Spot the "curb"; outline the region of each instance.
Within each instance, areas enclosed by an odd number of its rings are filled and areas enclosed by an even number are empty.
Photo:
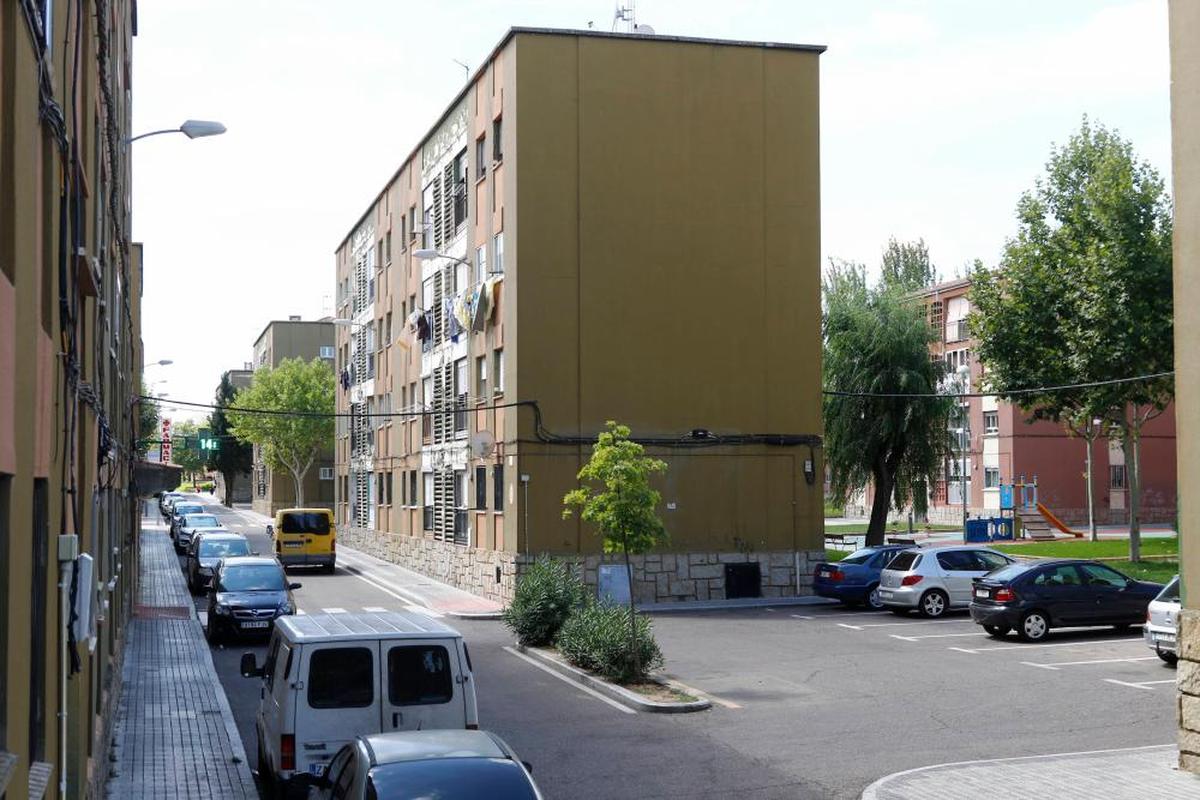
[[[519,653],[537,660],[541,664],[572,682],[600,693],[625,706],[642,712],[671,714],[694,712],[711,708],[711,702],[705,698],[689,702],[665,702],[649,700],[632,691],[619,686],[566,663],[537,648],[530,648],[516,643],[512,649]],[[671,686],[671,682],[658,676],[650,676],[650,679],[664,686]]]
[[[677,613],[722,610],[729,610],[792,606],[829,605],[840,605],[840,601],[816,596],[802,596],[800,597],[750,598],[729,600],[687,601],[672,603],[649,603],[636,605],[636,610],[641,613]]]
[[[503,611],[479,612],[471,612],[448,610],[444,610],[437,612],[453,618],[467,620],[492,621],[503,620]]]

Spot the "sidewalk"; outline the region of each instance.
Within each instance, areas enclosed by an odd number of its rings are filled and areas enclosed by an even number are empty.
[[[1035,797],[1065,799],[1141,800],[1148,797],[1157,800],[1189,800],[1200,796],[1200,777],[1176,769],[1177,750],[1174,744],[1150,747],[967,762],[924,767],[884,777],[867,788],[862,795],[862,800],[950,800],[973,797],[995,800],[1024,800]]]
[[[228,702],[219,681],[172,546],[152,504],[140,534],[139,595],[127,642],[120,701],[115,722],[106,797],[117,799],[140,798],[252,799],[258,796]]]
[[[434,578],[345,545],[339,541],[337,548],[337,564],[353,575],[400,599],[446,616],[471,619],[498,619],[503,607],[495,602],[442,582]],[[250,510],[249,504],[235,504],[233,508],[255,524],[265,525],[271,522],[270,518]]]

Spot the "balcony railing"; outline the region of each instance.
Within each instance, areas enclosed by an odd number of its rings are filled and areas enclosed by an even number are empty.
[[[947,343],[964,341],[970,338],[969,330],[967,321],[966,319],[948,322],[947,321],[945,331],[945,340]]]

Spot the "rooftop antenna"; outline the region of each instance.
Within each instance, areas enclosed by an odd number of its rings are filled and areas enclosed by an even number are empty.
[[[628,32],[634,32],[636,29],[636,5],[635,0],[626,0],[626,2],[618,4],[615,9],[612,27],[612,31],[617,31],[619,22],[624,22],[628,24]]]

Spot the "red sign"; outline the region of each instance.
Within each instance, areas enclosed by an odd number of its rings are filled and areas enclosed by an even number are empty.
[[[160,458],[162,464],[170,463],[172,456],[171,430],[172,424],[170,418],[163,418],[161,421],[161,432],[160,437],[161,441],[160,450]]]

